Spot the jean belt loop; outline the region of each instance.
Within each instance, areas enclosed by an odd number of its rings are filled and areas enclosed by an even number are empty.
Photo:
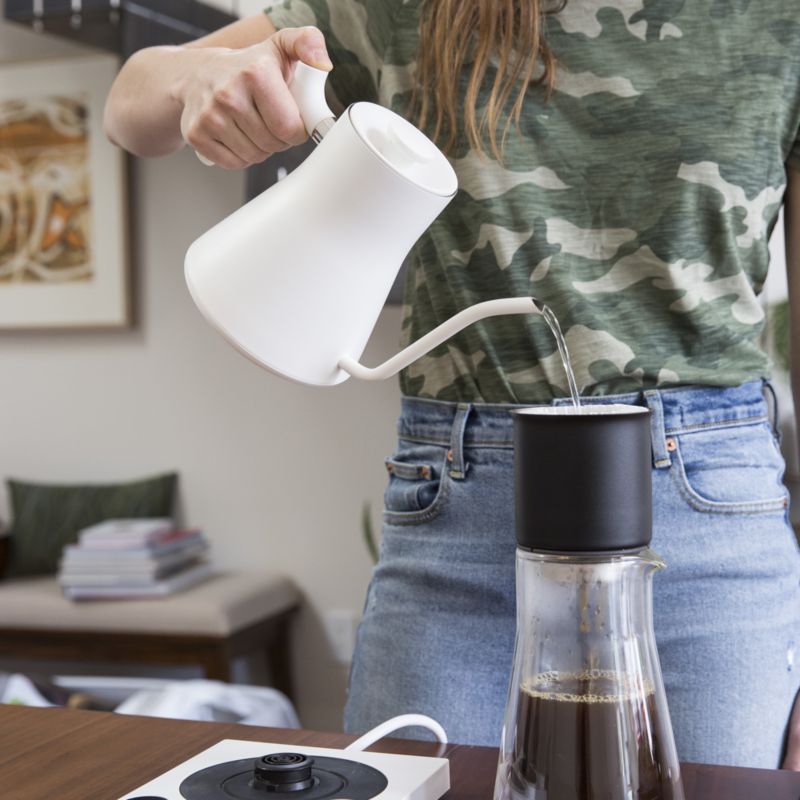
[[[775,438],[780,444],[781,438],[781,432],[779,426],[779,408],[777,395],[773,384],[767,379],[763,379],[763,393],[766,401],[769,405],[769,398],[771,398],[772,409],[769,416]]]
[[[471,403],[458,403],[453,423],[450,444],[450,448],[448,452],[449,472],[450,477],[457,480],[465,479],[468,468],[464,455],[464,442],[466,426],[472,407]]]
[[[664,412],[661,393],[657,390],[647,390],[643,392],[645,403],[651,414],[651,437],[653,457],[653,464],[656,469],[663,469],[671,466],[671,460],[665,428]]]

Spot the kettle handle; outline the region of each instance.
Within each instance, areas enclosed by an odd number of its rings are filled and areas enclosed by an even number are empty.
[[[325,98],[325,85],[329,72],[314,68],[298,60],[295,65],[293,74],[288,84],[289,89],[298,106],[303,123],[310,136],[318,142],[330,128],[335,118],[333,111],[329,108]]]
[[[473,305],[456,314],[423,336],[377,367],[371,368],[364,366],[350,356],[344,356],[339,359],[338,367],[353,377],[365,380],[381,380],[392,376],[469,325],[488,317],[519,314],[542,313],[542,303],[533,297],[515,297],[486,301]]]

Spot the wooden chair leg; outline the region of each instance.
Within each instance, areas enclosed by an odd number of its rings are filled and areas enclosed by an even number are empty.
[[[207,653],[203,658],[201,663],[206,679],[230,682],[232,677],[232,667],[231,660],[225,648],[221,647]]]
[[[290,700],[294,701],[294,696],[291,671],[289,619],[280,620],[273,642],[267,648],[266,655],[271,674],[272,685],[287,696]]]

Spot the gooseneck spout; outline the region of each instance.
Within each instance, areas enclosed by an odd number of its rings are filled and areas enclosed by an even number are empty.
[[[542,313],[542,304],[533,297],[518,297],[485,301],[466,308],[441,324],[380,365],[373,368],[366,367],[350,356],[342,356],[338,363],[338,367],[353,377],[365,380],[382,380],[392,376],[454,335],[475,322],[491,317],[518,314]]]

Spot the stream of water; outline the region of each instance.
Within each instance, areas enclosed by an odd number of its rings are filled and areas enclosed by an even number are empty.
[[[580,408],[581,405],[579,392],[575,378],[566,344],[557,317],[551,308],[542,302],[534,298],[534,302],[539,309],[544,319],[554,336],[566,375],[572,401],[575,408]]]

